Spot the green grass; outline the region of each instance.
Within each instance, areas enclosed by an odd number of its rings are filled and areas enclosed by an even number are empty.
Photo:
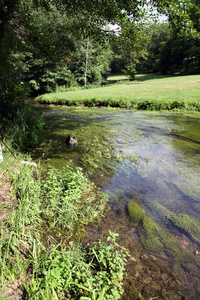
[[[30,165],[24,165],[19,162],[23,157],[15,153],[19,160],[14,159],[4,146],[3,153],[5,160],[1,163],[0,182],[0,188],[10,183],[12,187],[13,204],[8,211],[9,215],[6,220],[0,224],[0,299],[8,299],[10,288],[16,289],[24,298],[32,300],[82,299],[97,300],[105,299],[115,300],[120,299],[123,292],[122,281],[125,269],[127,251],[116,243],[117,234],[110,232],[106,241],[101,239],[94,243],[84,246],[79,242],[85,233],[87,224],[96,223],[103,217],[102,213],[106,207],[107,199],[83,173],[81,168],[74,169],[72,164],[68,164],[61,170],[51,169],[44,173],[39,166],[35,168]]]
[[[104,106],[151,110],[166,110],[173,109],[200,110],[200,101],[199,97],[200,89],[200,75],[180,76],[164,76],[149,74],[138,74],[134,82],[129,82],[125,76],[113,76],[108,79],[108,85],[99,88],[81,89],[74,91],[70,91],[59,93],[55,93],[42,95],[36,98],[36,101],[41,103],[73,105],[98,106]]]

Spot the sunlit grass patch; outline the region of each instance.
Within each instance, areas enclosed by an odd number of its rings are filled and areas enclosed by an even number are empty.
[[[173,109],[200,110],[199,92],[200,90],[200,75],[180,76],[163,76],[143,75],[141,74],[136,77],[136,81],[132,82],[125,81],[126,79],[119,81],[119,83],[98,88],[93,88],[85,90],[70,91],[61,93],[56,93],[41,95],[35,99],[40,103],[74,105],[97,106],[105,106],[137,109],[150,110],[169,110]]]

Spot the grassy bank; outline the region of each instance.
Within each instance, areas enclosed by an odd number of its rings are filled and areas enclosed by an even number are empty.
[[[149,110],[166,110],[179,109],[200,111],[200,101],[199,97],[200,87],[200,75],[180,76],[160,76],[151,74],[147,75],[137,75],[134,82],[129,82],[125,76],[115,76],[108,78],[108,85],[100,88],[83,89],[71,90],[64,92],[41,95],[35,99],[37,101],[44,104],[62,104],[72,106],[77,106],[81,105],[88,106],[105,106]]]
[[[108,299],[120,299],[123,292],[122,285],[122,280],[125,267],[127,252],[116,243],[117,234],[111,233],[106,240],[101,239],[95,243],[84,246],[80,243],[80,239],[86,234],[87,225],[100,221],[107,206],[107,199],[83,173],[80,168],[74,169],[70,162],[62,170],[50,169],[44,174],[40,167],[20,163],[25,158],[15,153],[17,160],[12,156],[7,149],[3,148],[4,160],[1,164],[0,179],[1,188],[8,186],[5,194],[0,195],[1,214],[0,239],[0,299],[11,299],[89,299],[93,300]],[[27,155],[26,160],[31,160]]]

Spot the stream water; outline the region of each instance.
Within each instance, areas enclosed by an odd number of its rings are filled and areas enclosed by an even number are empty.
[[[200,299],[200,178],[199,174],[200,156],[200,115],[196,114],[184,115],[176,113],[142,112],[134,112],[127,110],[108,110],[97,108],[76,108],[35,106],[45,117],[48,126],[43,144],[33,152],[33,156],[36,160],[40,160],[44,166],[50,164],[60,168],[71,158],[77,166],[82,166],[89,176],[101,190],[109,195],[110,210],[99,227],[91,226],[88,232],[87,242],[110,230],[119,233],[119,243],[127,248],[130,254],[127,266],[128,278],[125,283],[126,292],[123,299],[139,299],[142,295],[145,300],[157,295],[159,299]],[[147,220],[152,220],[147,230],[129,217],[128,207],[130,202],[139,204],[144,210]],[[74,147],[67,146],[65,142],[68,133],[74,133],[78,140],[78,145]]]

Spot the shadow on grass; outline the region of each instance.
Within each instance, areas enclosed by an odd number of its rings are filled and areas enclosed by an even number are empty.
[[[145,74],[136,74],[135,79],[133,82],[140,82],[152,80],[157,79],[161,79],[173,77],[176,75],[162,75],[154,73],[147,73]],[[110,85],[110,84],[125,83],[130,81],[128,77],[126,75],[122,74],[117,74],[115,75],[109,76],[107,80],[107,84]]]
[[[135,81],[139,82],[151,80],[157,79],[161,79],[175,77],[174,75],[164,75],[153,73],[149,73],[145,74],[136,74],[135,79]]]

